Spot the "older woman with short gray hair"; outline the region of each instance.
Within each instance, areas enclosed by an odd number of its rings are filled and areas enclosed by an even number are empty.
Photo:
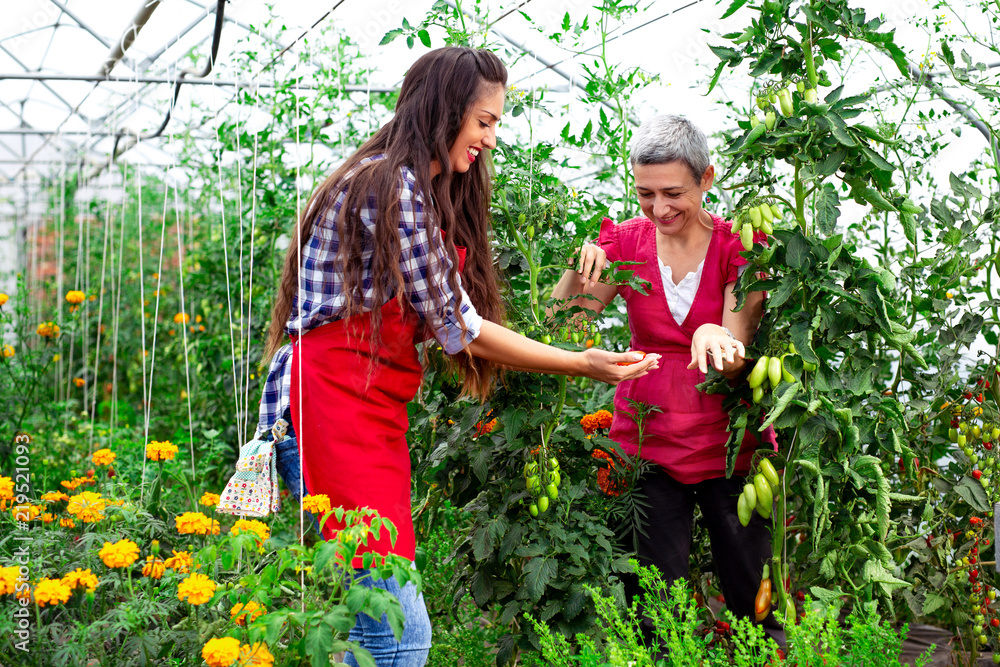
[[[636,194],[643,216],[617,224],[605,218],[597,242],[583,246],[577,268],[566,272],[552,295],[600,313],[618,295],[626,302],[632,338],[630,348],[661,355],[659,369],[617,386],[611,436],[630,455],[640,454],[638,427],[630,415],[630,399],[655,406],[645,425],[640,456],[656,464],[639,484],[649,502],[646,535],[638,535],[639,562],[656,566],[669,581],[688,576],[694,505],[700,505],[727,607],[737,616],[754,617],[754,599],[765,561],[770,557],[769,525],[756,513],[745,528],[737,518],[737,500],[749,475],[753,453],[761,447],[774,451],[775,438],[771,428],[758,439],[753,428],[746,430],[732,478],[725,477],[729,419],[720,395],[706,395],[695,387],[705,379],[709,360],[718,372],[733,380],[745,375],[745,353],[762,316],[763,293],[748,293],[744,307],[737,312],[734,285],[747,263],[739,237],[731,232],[731,224],[703,208],[704,197],[712,186],[715,174],[704,133],[686,117],[662,114],[647,121],[634,134],[629,153]],[[615,261],[634,261],[636,275],[651,284],[646,294],[627,285],[611,285],[600,281],[606,264]],[[770,614],[764,625],[780,642],[785,638]]]

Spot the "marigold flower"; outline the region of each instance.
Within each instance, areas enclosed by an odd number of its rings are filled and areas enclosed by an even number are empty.
[[[41,580],[36,584],[34,592],[35,600],[39,607],[43,607],[50,605],[64,603],[68,601],[72,593],[71,589],[60,579],[53,579],[47,578]]]
[[[83,302],[86,298],[85,294],[81,291],[76,290],[72,290],[67,293],[65,298],[68,303],[72,304],[77,305]]]
[[[147,458],[153,461],[169,460],[173,460],[178,451],[178,447],[167,441],[152,441],[147,445],[146,452]]]
[[[43,338],[55,338],[59,336],[60,330],[59,326],[50,321],[41,323],[36,328],[36,333]]]
[[[208,534],[217,535],[220,533],[220,525],[218,521],[212,519],[200,512],[186,512],[175,517],[175,524],[177,529],[180,534],[193,534],[204,535]]]
[[[0,499],[13,499],[14,483],[11,477],[0,476]]]
[[[115,543],[105,542],[99,553],[99,556],[107,567],[112,568],[116,568],[127,567],[131,565],[138,559],[139,553],[138,545],[130,540],[126,539],[122,539]]]
[[[268,539],[270,532],[270,528],[263,522],[256,520],[239,519],[230,530],[230,533],[235,536],[243,532],[249,532],[257,535],[259,544]]]
[[[12,517],[17,521],[33,521],[39,516],[43,507],[30,504],[22,504],[20,505],[16,505],[11,508]]]
[[[17,566],[10,566],[8,567],[0,567],[0,595],[8,595],[15,593],[17,581],[20,575],[20,568]]]
[[[244,644],[240,647],[238,667],[272,667],[274,663],[274,657],[264,643],[256,642],[252,646]]]
[[[595,449],[592,453],[592,458],[604,460],[608,462],[607,466],[598,468],[597,474],[598,486],[604,494],[613,497],[619,496],[627,487],[627,480],[621,478],[620,472],[616,468],[615,462],[617,458],[599,449]]]
[[[83,569],[77,568],[77,569],[64,575],[62,578],[63,583],[71,589],[81,587],[85,588],[89,591],[95,590],[99,583],[98,577],[92,573],[90,569]]]
[[[92,462],[96,465],[111,465],[116,459],[116,454],[109,449],[103,448],[94,452],[92,456]]]
[[[180,573],[187,573],[193,566],[193,559],[188,551],[180,551],[172,550],[173,556],[167,558],[164,562],[165,568],[174,570]]]
[[[199,501],[200,504],[205,506],[212,507],[216,506],[220,500],[220,496],[221,495],[209,492],[204,492],[202,496]]]
[[[319,494],[313,495],[311,494],[304,497],[302,503],[303,509],[317,515],[321,516],[331,510],[331,501],[328,495],[324,494]]]
[[[248,622],[252,622],[262,615],[266,613],[266,608],[254,601],[250,601],[245,604],[239,603],[233,606],[230,612],[231,617],[238,626],[246,626]]]
[[[65,500],[67,501],[69,500],[69,496],[63,492],[55,491],[45,493],[41,496],[41,500],[52,503],[53,502],[57,502]]]
[[[173,320],[175,324],[187,324],[190,320],[190,316],[187,314],[182,312],[174,315]]]
[[[496,427],[499,421],[495,418],[488,422],[484,423],[480,421],[476,425],[476,437],[491,433]]]
[[[607,410],[602,410],[597,411],[593,416],[595,417],[598,423],[598,428],[605,429],[609,428],[612,425],[613,417],[612,413]]]
[[[8,344],[3,346],[2,351],[2,356],[5,358],[11,358],[15,355],[15,351],[14,347]]]
[[[200,605],[210,600],[215,593],[216,583],[206,575],[195,573],[190,575],[178,585],[178,599],[182,601],[186,600],[193,605]]]
[[[160,579],[163,575],[165,571],[164,561],[156,556],[148,556],[142,570],[142,575],[154,579]]]
[[[55,517],[52,513],[43,513],[41,516],[42,521],[47,524],[54,522]]]
[[[585,434],[593,434],[599,427],[599,422],[595,415],[591,414],[586,414],[580,419],[580,424],[583,429]]]
[[[99,521],[104,518],[104,512],[107,502],[99,493],[88,491],[84,491],[76,495],[72,496],[69,500],[66,511],[85,523],[91,523]]]
[[[0,307],[2,307],[8,301],[9,297],[8,295],[4,293],[0,293]]]
[[[240,654],[240,643],[238,639],[230,637],[224,637],[220,638],[211,638],[203,647],[202,656],[206,663],[211,667],[229,667],[236,661]]]
[[[72,518],[60,518],[60,527],[65,528],[74,528],[76,524]]]

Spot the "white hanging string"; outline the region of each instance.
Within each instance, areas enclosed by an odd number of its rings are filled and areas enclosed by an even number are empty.
[[[66,202],[65,198],[66,190],[66,164],[64,159],[60,168],[59,190],[59,209],[57,221],[57,242],[56,255],[57,271],[56,275],[57,279],[56,297],[58,305],[57,322],[63,322],[65,288],[64,277],[64,239]],[[56,371],[56,381],[53,388],[55,402],[68,396],[68,391],[63,382],[65,363],[63,356],[63,337],[58,339],[59,360]]]
[[[251,204],[250,223],[250,258],[248,270],[249,277],[247,310],[246,369],[244,383],[244,404],[247,408],[247,423],[244,427],[244,438],[251,418],[250,403],[250,371],[253,366],[251,362],[251,343],[253,327],[252,323],[253,309],[253,274],[254,264],[257,183],[257,169],[259,138],[259,133],[254,131],[254,142],[252,158]],[[260,78],[258,74],[254,95],[254,100],[249,117],[253,118],[258,111]]]
[[[250,338],[246,334],[245,324],[248,314],[244,309],[245,297],[243,267],[244,255],[243,210],[240,127],[241,115],[243,109],[242,98],[237,94],[237,102],[234,127],[236,148],[235,154],[237,195],[235,207],[237,212],[239,236],[239,256],[238,260],[239,284],[239,338],[237,347],[240,364],[234,363],[234,370],[238,371],[241,366],[246,366],[245,376],[249,374],[249,357],[244,361],[243,350],[244,338]],[[242,379],[235,375],[233,389],[237,405],[237,425],[238,441],[243,442],[249,417],[248,405],[243,394],[240,390]],[[239,73],[238,68],[235,74],[236,87],[239,92]]]

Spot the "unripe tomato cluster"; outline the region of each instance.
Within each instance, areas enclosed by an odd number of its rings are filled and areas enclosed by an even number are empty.
[[[535,517],[546,512],[550,505],[550,501],[558,499],[558,490],[561,480],[559,462],[554,456],[542,460],[540,466],[538,461],[532,460],[525,464],[524,472],[526,487],[533,499],[528,508],[530,515]]]
[[[998,472],[998,463],[995,449],[1000,441],[1000,425],[991,422],[981,421],[982,408],[977,405],[972,406],[968,412],[969,420],[965,418],[966,409],[963,405],[955,404],[952,408],[950,426],[948,434],[950,441],[956,444],[968,459],[971,468],[970,475],[979,481],[992,503],[1000,499],[992,483],[992,475]]]
[[[739,235],[745,250],[749,250],[753,247],[754,232],[759,231],[767,235],[772,235],[774,231],[774,225],[783,218],[780,209],[776,204],[761,203],[743,210],[735,216],[731,229],[731,233]]]
[[[745,486],[737,502],[737,511],[740,522],[743,526],[749,526],[754,508],[765,519],[770,519],[772,511],[774,494],[779,486],[780,480],[776,470],[767,458],[762,458],[758,464],[758,471]]]
[[[537,336],[537,340],[549,346],[555,342],[570,343],[583,346],[588,349],[595,346],[600,346],[602,339],[601,333],[597,329],[596,324],[592,323],[588,325],[564,326],[557,329],[554,334],[547,333]],[[525,331],[525,335],[532,338],[536,337],[537,332],[545,330],[531,324]],[[521,333],[514,328],[515,333]]]
[[[766,386],[769,385],[772,390],[776,389],[782,381],[790,383],[796,382],[795,378],[784,368],[784,360],[790,354],[795,355],[796,351],[793,343],[789,343],[787,347],[788,351],[780,356],[770,357],[764,354],[759,358],[748,376],[748,385],[753,391],[752,399],[755,404],[760,402],[763,398]],[[802,360],[804,370],[812,372],[817,369],[816,364]]]
[[[967,555],[957,562],[960,567],[959,576],[966,576],[972,589],[969,599],[969,612],[973,620],[972,633],[981,648],[989,643],[991,634],[995,635],[1000,627],[1000,620],[995,604],[998,591],[981,580],[979,553],[980,544],[988,547],[991,541],[983,536],[984,529],[989,524],[981,518],[973,516],[969,520],[969,528],[963,535],[974,543]],[[994,653],[994,663],[1000,664],[1000,653]]]
[[[794,116],[794,106],[793,95],[798,93],[804,101],[813,104],[818,102],[818,94],[816,89],[809,86],[804,78],[786,83],[782,82],[771,84],[757,95],[756,102],[759,109],[766,113],[763,119],[752,113],[750,120],[751,128],[763,123],[769,132],[773,129],[777,120],[774,110],[776,107],[784,117]]]

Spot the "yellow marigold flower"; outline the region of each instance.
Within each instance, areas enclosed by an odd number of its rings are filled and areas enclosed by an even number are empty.
[[[43,513],[41,516],[42,521],[47,524],[54,522],[55,517],[52,513]]]
[[[302,505],[305,510],[317,515],[322,515],[331,510],[331,501],[327,494],[318,494],[314,495],[310,494],[303,497]]]
[[[158,557],[152,556],[148,556],[142,570],[142,574],[153,579],[160,579],[163,575],[165,571],[164,561]]]
[[[187,324],[190,320],[190,316],[187,314],[182,312],[175,314],[173,320],[175,324]]]
[[[15,505],[11,509],[12,517],[17,521],[31,521],[37,518],[41,512],[42,506],[37,506],[30,504]]]
[[[72,480],[64,480],[59,483],[69,490],[74,490],[81,485],[79,479],[74,479]]]
[[[67,501],[69,500],[69,496],[63,492],[55,491],[45,493],[41,496],[41,500],[48,502],[57,502],[65,500]]]
[[[239,667],[272,667],[274,663],[274,657],[265,644],[257,642],[252,645],[242,645],[239,652]]]
[[[15,355],[15,351],[14,347],[8,344],[3,346],[2,351],[2,356],[5,358],[11,358]]]
[[[98,577],[92,573],[90,569],[83,569],[77,568],[77,569],[64,575],[62,579],[63,583],[71,589],[81,587],[85,588],[89,591],[94,591],[99,583]]]
[[[270,531],[269,527],[261,521],[253,520],[239,519],[230,530],[230,533],[235,536],[243,532],[249,532],[257,535],[258,539],[258,544],[268,539]]]
[[[60,330],[59,326],[50,321],[41,323],[36,328],[36,333],[43,338],[55,338],[59,336]]]
[[[13,499],[14,484],[12,478],[4,476],[0,476],[0,499]]]
[[[607,410],[599,410],[593,415],[598,423],[598,428],[605,429],[610,428],[613,420],[613,414]]]
[[[77,305],[83,302],[86,298],[85,294],[81,291],[76,290],[72,290],[67,293],[65,298],[68,303],[72,304]]]
[[[153,461],[169,460],[173,460],[178,451],[178,447],[167,441],[153,441],[148,444],[146,450],[147,458]]]
[[[70,588],[64,584],[61,579],[51,579],[47,578],[39,581],[35,587],[34,594],[36,603],[41,607],[49,605],[64,603],[68,601],[72,592]]]
[[[211,519],[202,513],[198,512],[186,512],[175,517],[175,524],[177,529],[180,534],[197,534],[202,535],[209,534],[216,535],[220,533],[220,526],[219,522]]]
[[[103,548],[99,551],[99,556],[107,567],[112,568],[116,568],[127,567],[131,565],[138,559],[139,553],[139,549],[137,544],[127,539],[123,539],[113,544],[109,542],[105,542]]]
[[[114,462],[116,458],[116,454],[109,449],[103,448],[94,452],[92,456],[92,462],[96,465],[109,465]]]
[[[202,656],[206,663],[211,667],[229,667],[238,659],[240,652],[240,643],[238,639],[230,637],[225,637],[221,638],[211,638],[203,647]]]
[[[182,601],[186,600],[193,605],[200,605],[210,600],[214,594],[217,584],[206,575],[195,573],[190,575],[178,585],[178,599]]]
[[[266,613],[266,608],[254,601],[250,601],[245,604],[239,603],[232,607],[230,614],[236,624],[240,626],[246,626],[248,622],[252,622],[262,615]]]
[[[15,592],[17,581],[20,575],[20,568],[17,566],[11,566],[9,567],[0,567],[0,595],[9,595]]]
[[[76,524],[74,520],[70,518],[60,518],[60,527],[65,528],[74,528]]]
[[[220,500],[220,496],[221,495],[209,492],[205,492],[200,499],[199,502],[202,505],[212,507],[216,506]]]
[[[8,295],[4,293],[0,293],[0,307],[2,307],[8,301],[9,297]]]
[[[166,559],[164,563],[165,568],[172,569],[181,573],[187,573],[193,565],[193,559],[189,552],[172,550],[173,556]]]
[[[85,523],[90,523],[99,521],[104,518],[104,512],[107,502],[99,493],[88,491],[84,491],[71,497],[67,506],[66,511]]]

